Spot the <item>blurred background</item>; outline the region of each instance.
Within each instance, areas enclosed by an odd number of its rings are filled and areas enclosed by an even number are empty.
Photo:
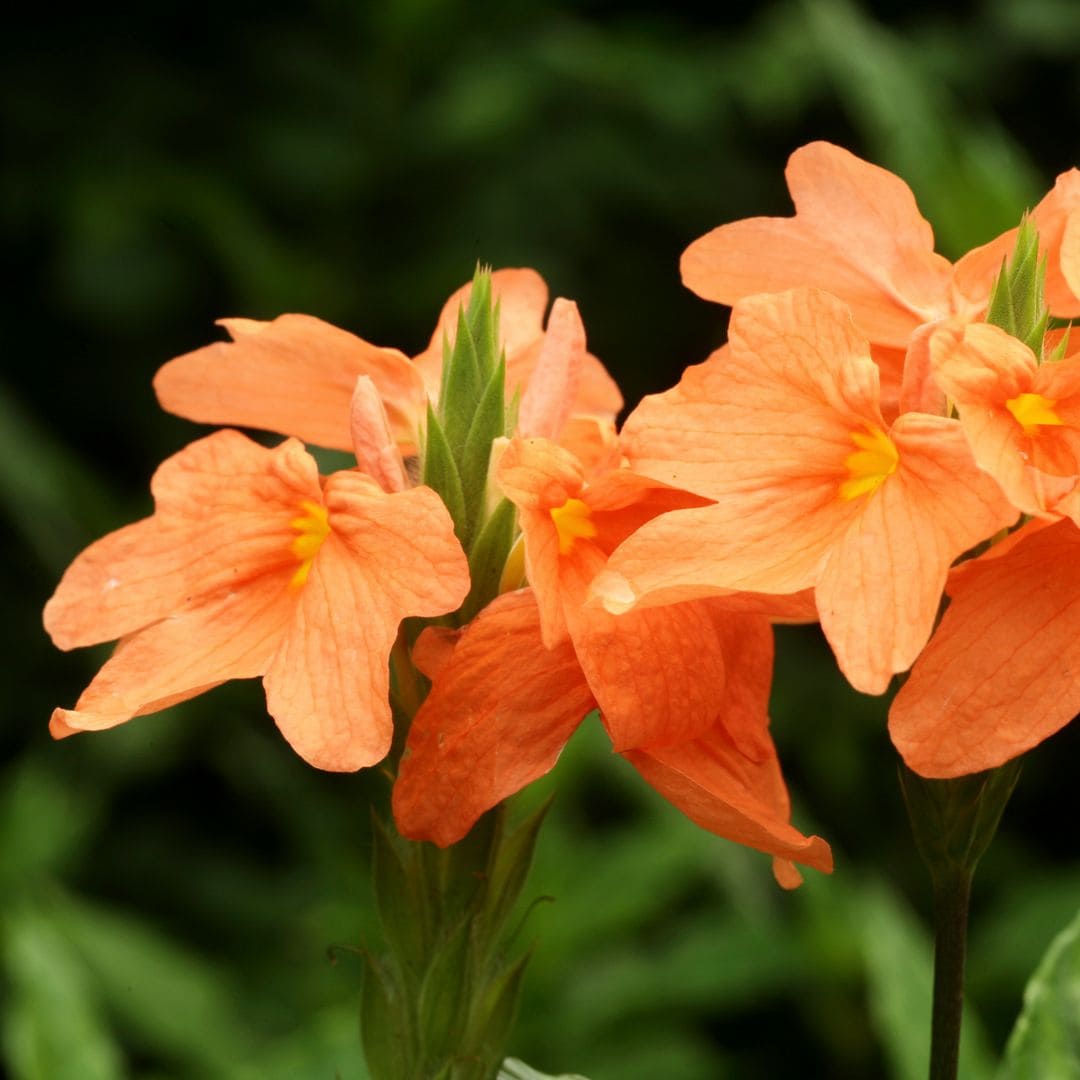
[[[307,312],[412,354],[425,346],[443,300],[483,262],[538,268],[555,294],[578,300],[594,351],[610,366],[630,403],[669,384],[723,340],[726,314],[681,287],[676,262],[686,244],[716,224],[748,215],[790,213],[782,167],[793,148],[816,137],[835,141],[905,177],[950,258],[1010,227],[1080,155],[1076,125],[1047,119],[1080,115],[1080,8],[1070,0],[974,0],[958,4],[775,0],[700,20],[672,5],[553,0],[274,3],[108,5],[73,16],[17,15],[0,42],[5,163],[0,179],[0,231],[9,262],[0,395],[0,549],[5,569],[0,797],[0,1051],[9,1076],[40,1079],[365,1077],[357,1040],[359,943],[378,940],[369,900],[367,803],[379,787],[374,777],[322,775],[305,766],[275,733],[257,684],[239,684],[109,733],[52,743],[46,726],[53,705],[71,704],[109,650],[59,654],[40,629],[40,609],[67,563],[92,538],[150,511],[147,481],[157,462],[206,430],[160,413],[150,379],[164,360],[219,337],[214,318]],[[888,703],[848,691],[815,630],[781,630],[773,722],[801,827],[833,842],[838,871],[787,895],[773,885],[767,859],[700,832],[644,787],[590,723],[525,803],[558,791],[527,894],[555,898],[531,912],[520,939],[538,942],[511,1051],[546,1072],[579,1071],[594,1080],[923,1076],[929,989],[928,885],[910,841],[884,722]],[[1080,730],[1074,725],[1031,754],[998,838],[975,881],[966,1077],[988,1076],[1017,1014],[1026,977],[1080,902],[1075,823]]]

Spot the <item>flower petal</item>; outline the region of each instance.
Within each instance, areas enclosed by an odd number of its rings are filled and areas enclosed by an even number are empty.
[[[971,562],[951,587],[952,601],[941,623],[890,709],[889,730],[895,745],[911,769],[927,777],[953,777],[996,767],[1030,749],[1068,723],[1080,710],[1080,530],[1069,520],[1035,530],[1003,556]]]
[[[462,602],[469,589],[468,566],[442,501],[427,487],[387,495],[369,478],[356,472],[338,472],[327,480],[325,495],[330,531],[313,562],[291,625],[265,676],[268,709],[293,749],[317,768],[349,772],[381,760],[389,748],[393,728],[389,702],[388,657],[402,619],[411,616],[436,616],[452,610]]]
[[[427,839],[445,847],[465,835],[481,814],[550,770],[573,731],[595,704],[568,640],[548,651],[541,643],[539,612],[530,589],[499,596],[466,627],[450,661],[438,673],[429,696],[414,719],[393,795],[394,814],[401,834],[412,839]]]
[[[909,335],[921,323],[948,314],[949,263],[934,253],[932,231],[918,210],[910,189],[900,178],[829,143],[815,142],[794,151],[785,172],[796,209],[795,218],[753,218],[719,227],[692,244],[682,256],[683,282],[704,298],[731,305],[746,296],[808,285],[829,291],[849,305],[862,332],[877,344],[905,349]]]
[[[289,548],[296,534],[289,525],[302,501],[321,499],[315,462],[295,439],[268,450],[235,431],[219,431],[190,445],[161,464],[151,483],[156,505],[155,516],[125,527],[92,544],[73,561],[44,610],[45,626],[58,646],[66,649],[122,637],[204,597],[239,587],[250,579],[277,570],[292,572],[296,560]]]
[[[357,376],[370,375],[382,397],[398,441],[411,448],[426,401],[423,379],[410,360],[397,349],[377,347],[354,335],[310,316],[290,314],[265,323],[248,320],[221,320],[236,340],[215,343],[167,362],[155,376],[154,387],[162,408],[192,420],[264,429],[298,437],[303,441],[334,449],[351,450],[350,407]]]

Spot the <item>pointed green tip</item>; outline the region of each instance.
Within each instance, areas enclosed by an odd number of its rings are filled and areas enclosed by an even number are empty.
[[[1039,234],[1026,212],[1018,227],[1012,254],[1004,264],[992,288],[987,312],[986,321],[1003,329],[1028,345],[1037,356],[1041,357],[1043,340],[1049,316],[1044,297],[1045,269],[1045,257],[1039,258]]]

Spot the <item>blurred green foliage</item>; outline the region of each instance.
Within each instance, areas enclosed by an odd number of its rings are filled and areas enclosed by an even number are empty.
[[[306,311],[410,352],[424,347],[442,301],[481,261],[538,267],[556,293],[579,300],[594,352],[612,367],[630,402],[666,386],[723,339],[725,314],[680,287],[676,260],[687,243],[720,221],[789,210],[781,172],[788,152],[814,137],[834,140],[906,177],[951,257],[1011,225],[1079,155],[1070,131],[1045,121],[1080,107],[1080,14],[1069,0],[976,0],[955,6],[778,0],[706,19],[645,4],[519,0],[481,9],[458,0],[307,4],[145,5],[15,17],[4,38],[0,110],[9,149],[0,182],[0,226],[9,262],[0,404],[0,548],[7,569],[0,814],[0,1054],[17,1079],[364,1077],[357,1035],[360,965],[353,948],[377,934],[370,893],[368,803],[386,796],[378,773],[336,777],[311,771],[277,738],[255,685],[235,685],[113,732],[50,743],[45,725],[52,706],[72,702],[104,654],[59,655],[40,629],[40,608],[67,561],[94,536],[150,511],[146,482],[155,464],[202,430],[159,413],[149,384],[164,359],[215,338],[214,317]],[[886,704],[848,691],[814,630],[780,630],[774,723],[800,826],[834,842],[838,871],[785,895],[773,885],[766,859],[701,833],[648,791],[588,724],[525,805],[558,791],[527,894],[555,898],[532,911],[520,932],[538,945],[511,1049],[539,1070],[607,1080],[920,1076],[928,1003],[927,883],[908,835],[884,723]],[[1080,882],[1074,832],[1076,729],[1033,753],[998,838],[975,880],[965,1077],[988,1077],[1020,1007],[1021,989],[1056,931],[1075,916]]]

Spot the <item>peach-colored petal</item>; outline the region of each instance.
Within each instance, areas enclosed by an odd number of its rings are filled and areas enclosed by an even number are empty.
[[[595,704],[569,641],[548,650],[541,644],[539,611],[529,589],[499,596],[465,629],[451,659],[436,678],[430,694],[413,721],[393,796],[394,815],[402,835],[414,839],[429,839],[443,847],[463,837],[481,814],[550,770],[573,731]]]
[[[406,471],[400,448],[394,439],[386,410],[373,380],[368,376],[358,376],[350,408],[350,425],[354,451],[360,468],[379,482],[386,492],[403,491],[408,485]]]
[[[264,678],[268,709],[290,744],[306,760],[320,768],[347,772],[380,761],[388,749],[393,728],[389,705],[388,660],[401,620],[409,616],[436,616],[452,610],[462,602],[469,589],[468,564],[458,542],[448,513],[436,493],[425,487],[387,495],[369,478],[356,472],[338,472],[328,479],[325,492],[330,532],[320,548],[302,590],[293,620]]]
[[[269,570],[296,566],[290,547],[296,533],[289,526],[303,500],[321,499],[315,462],[294,439],[268,450],[235,431],[220,431],[193,443],[161,464],[151,483],[156,505],[156,516],[119,529],[91,545],[72,563],[45,609],[45,626],[58,646],[65,649],[115,639],[141,628],[190,603],[224,589],[234,589]]]
[[[54,737],[113,727],[136,716],[154,712],[208,690],[226,680],[263,675],[293,611],[296,595],[288,589],[288,576],[269,574],[245,583],[242,589],[221,591],[177,611],[122,641],[80,698],[74,710],[55,709],[49,726]]]
[[[350,405],[358,375],[371,376],[383,400],[398,440],[406,447],[413,446],[426,399],[423,378],[403,352],[375,346],[354,335],[307,315],[284,315],[266,324],[247,320],[221,320],[236,340],[216,343],[169,361],[158,372],[153,383],[162,408],[192,420],[264,429],[298,437],[317,446],[351,450]]]
[[[1080,710],[1080,530],[1069,520],[1037,530],[1002,556],[972,563],[954,586],[952,602],[933,638],[893,704],[889,724],[893,742],[910,767],[926,777],[952,777],[995,767],[1035,746],[1070,721]]]
[[[585,354],[585,331],[576,303],[559,297],[554,301],[539,356],[521,398],[518,427],[522,435],[557,439],[569,416],[577,395]]]
[[[908,669],[929,638],[951,563],[964,552],[1009,524],[1018,516],[990,478],[976,469],[958,423],[944,418],[912,413],[902,415],[890,432],[900,454],[899,468],[862,505],[859,513],[830,550],[820,572],[816,593],[822,628],[836,655],[839,666],[855,688],[867,693],[883,693],[893,673]]]
[[[718,725],[708,736],[661,750],[631,750],[624,754],[651,786],[702,828],[736,842],[827,873],[832,871],[832,858],[828,843],[816,836],[807,837],[790,825],[788,796],[770,740],[769,753],[763,760],[753,760],[740,752],[722,725]],[[790,888],[799,883],[799,875],[781,864],[776,875],[780,885]]]
[[[702,297],[730,305],[747,296],[805,285],[826,289],[848,303],[861,330],[875,343],[903,349],[916,326],[948,313],[950,265],[933,251],[932,229],[919,213],[910,189],[899,178],[829,143],[814,142],[793,152],[786,173],[796,212],[795,218],[754,218],[722,226],[693,243],[682,256],[683,281]]]

